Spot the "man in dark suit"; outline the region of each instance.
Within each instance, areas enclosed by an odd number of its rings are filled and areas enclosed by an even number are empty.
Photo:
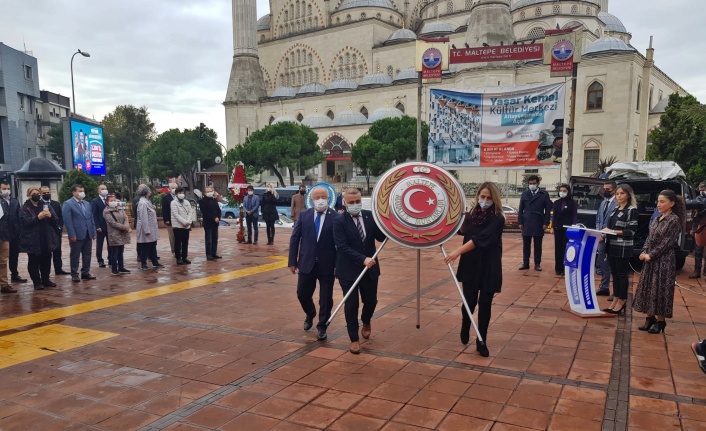
[[[377,302],[377,290],[380,271],[377,259],[370,258],[375,254],[376,248],[375,241],[383,241],[386,237],[379,229],[373,219],[371,211],[362,210],[362,203],[360,191],[354,188],[348,188],[345,193],[344,200],[346,211],[334,219],[333,234],[337,249],[336,270],[336,275],[342,288],[344,295],[350,290],[353,284],[364,268],[369,269],[356,288],[358,292],[353,292],[346,302],[344,309],[348,332],[351,342],[350,351],[355,354],[360,353],[360,347],[358,333],[358,323],[359,293],[363,303],[361,318],[363,324],[361,335],[366,339],[370,338],[371,328],[371,321]]]
[[[63,228],[64,224],[63,221],[61,204],[57,201],[51,199],[51,190],[49,186],[43,186],[39,189],[42,196],[43,204],[50,205],[57,217],[59,232],[63,232]],[[63,263],[61,246],[52,252],[53,262],[55,273],[55,275],[69,275],[70,273],[63,270]],[[61,244],[61,237],[59,243]]]
[[[215,192],[212,186],[205,188],[204,197],[198,201],[199,207],[202,214],[202,222],[204,230],[206,254],[207,260],[213,260],[223,258],[217,254],[218,242],[218,232],[221,214],[221,209],[215,197]]]
[[[10,230],[9,266],[11,273],[11,282],[17,282],[22,283],[27,282],[27,279],[20,277],[18,270],[18,264],[20,251],[19,236],[20,231],[19,216],[19,211],[20,205],[19,201],[11,196],[11,190],[7,189],[1,197],[5,200],[9,207],[9,217],[8,222]]]
[[[9,259],[10,249],[10,241],[12,236],[10,224],[10,206],[8,201],[5,196],[9,197],[11,193],[11,189],[9,183],[3,181],[0,185],[0,193],[4,199],[0,199],[0,208],[2,212],[0,215],[0,293],[17,293],[17,290],[11,287],[8,281],[8,272],[7,263]]]
[[[81,279],[90,280],[97,278],[89,273],[91,260],[92,242],[96,235],[96,228],[94,222],[94,218],[89,204],[84,201],[85,195],[84,188],[80,185],[72,185],[71,190],[73,196],[63,203],[62,210],[62,215],[69,238],[71,251],[70,256],[71,273],[73,282],[80,282]],[[79,279],[79,257],[82,257],[81,277]]]
[[[317,187],[310,192],[315,207],[301,212],[293,229],[290,241],[288,266],[293,274],[298,270],[297,296],[305,314],[304,330],[309,330],[313,324],[313,319],[316,315],[316,309],[313,299],[317,279],[319,283],[319,317],[317,338],[324,341],[327,337],[326,323],[330,317],[333,305],[334,270],[336,259],[336,246],[333,236],[333,226],[337,213],[328,207],[328,191],[323,187]]]
[[[91,208],[94,220],[94,224],[96,228],[96,258],[100,268],[105,268],[106,266],[103,257],[103,244],[107,237],[107,225],[103,215],[106,204],[105,200],[108,195],[108,189],[104,184],[98,185],[98,196],[91,201]],[[110,260],[110,253],[109,255],[109,262]]]
[[[174,254],[174,236],[173,229],[171,223],[171,203],[175,198],[175,191],[177,187],[178,187],[176,183],[169,183],[169,190],[170,192],[162,197],[161,206],[163,221],[167,228],[171,250],[172,254]]]
[[[528,178],[528,189],[521,196],[518,214],[518,221],[519,227],[522,231],[523,241],[523,263],[519,270],[529,270],[529,264],[531,245],[532,240],[534,240],[534,262],[536,271],[541,271],[542,242],[544,233],[550,222],[552,203],[547,192],[539,188],[539,176],[533,175]]]

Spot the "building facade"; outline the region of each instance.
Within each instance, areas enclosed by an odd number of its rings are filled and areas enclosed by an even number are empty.
[[[583,56],[578,70],[576,108],[571,166],[574,175],[594,173],[600,159],[615,156],[620,161],[643,160],[646,152],[648,131],[657,125],[669,95],[679,90],[679,86],[654,65],[654,49],[641,54],[630,45],[631,35],[618,18],[608,13],[608,0],[440,0],[434,1],[382,0],[270,0],[271,12],[256,21],[257,48],[250,47],[250,58],[258,62],[262,81],[250,80],[241,84],[251,91],[254,86],[267,95],[248,102],[248,115],[240,114],[231,107],[233,103],[242,110],[246,104],[237,102],[237,89],[231,88],[234,78],[232,74],[225,105],[228,148],[241,144],[249,132],[280,121],[292,121],[309,126],[316,132],[327,161],[310,172],[327,182],[350,181],[360,174],[350,160],[350,149],[376,119],[417,114],[417,74],[415,70],[415,44],[419,37],[450,37],[450,43],[458,47],[507,44],[542,41],[547,30],[577,27]],[[442,83],[423,87],[423,102],[428,100],[430,87],[452,90],[563,82],[565,78],[550,78],[549,68],[540,61],[525,61],[516,63],[454,64],[444,73]],[[506,171],[477,169],[460,172],[461,181],[502,180],[510,176]],[[539,169],[545,184],[565,180],[566,160],[563,169]],[[247,39],[238,32],[253,31],[235,26],[234,30],[235,50],[239,49],[237,41]],[[251,14],[250,5],[234,0],[234,17],[243,6]],[[566,119],[571,108],[570,91],[566,91]],[[426,120],[428,103],[422,103],[422,118]]]
[[[40,99],[36,101],[36,113],[38,129],[37,152],[37,156],[45,158],[51,156],[47,151],[47,145],[49,138],[49,130],[55,126],[61,126],[61,118],[70,117],[70,98],[48,91],[40,90]]]

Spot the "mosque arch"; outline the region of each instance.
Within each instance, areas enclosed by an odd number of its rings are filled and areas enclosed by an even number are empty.
[[[355,48],[350,46],[346,46],[335,54],[333,60],[330,65],[328,74],[329,80],[333,80],[334,73],[335,71],[338,78],[362,79],[368,72],[368,65],[362,52]]]
[[[281,79],[275,86],[296,86],[318,81],[319,71],[324,69],[324,64],[316,50],[311,46],[301,43],[295,43],[283,54],[278,63],[275,76],[279,76],[284,75],[284,80]],[[285,78],[289,75],[289,79]]]
[[[277,34],[273,38],[282,38],[294,33],[314,29],[319,27],[319,23],[324,21],[322,12],[317,3],[311,0],[291,0],[281,8],[275,19],[275,24],[272,28],[277,30]]]

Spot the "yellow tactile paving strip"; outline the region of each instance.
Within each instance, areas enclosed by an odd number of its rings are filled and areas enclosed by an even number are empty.
[[[114,333],[98,331],[55,324],[20,332],[6,336],[0,337],[0,369],[85,345],[110,338],[119,335]]]
[[[0,331],[12,330],[67,317],[146,299],[231,280],[283,268],[287,266],[287,258],[282,256],[271,256],[276,262],[218,274],[177,283],[129,293],[69,306],[7,319],[0,321]],[[0,357],[3,349],[0,343]]]

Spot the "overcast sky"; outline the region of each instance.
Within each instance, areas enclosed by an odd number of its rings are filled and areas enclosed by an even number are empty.
[[[231,1],[224,0],[0,0],[0,42],[16,49],[31,51],[38,60],[41,89],[71,96],[70,59],[76,49],[90,52],[91,58],[75,57],[74,70],[77,112],[99,120],[118,105],[127,104],[147,106],[159,132],[172,128],[196,127],[202,121],[215,130],[225,144],[224,100],[230,71],[232,50]],[[706,58],[699,47],[706,34],[702,21],[704,0],[611,0],[609,11],[621,19],[633,36],[632,43],[642,54],[648,46],[650,34],[654,36],[656,65],[702,102],[706,101]],[[267,0],[258,0],[258,17],[269,12]]]

